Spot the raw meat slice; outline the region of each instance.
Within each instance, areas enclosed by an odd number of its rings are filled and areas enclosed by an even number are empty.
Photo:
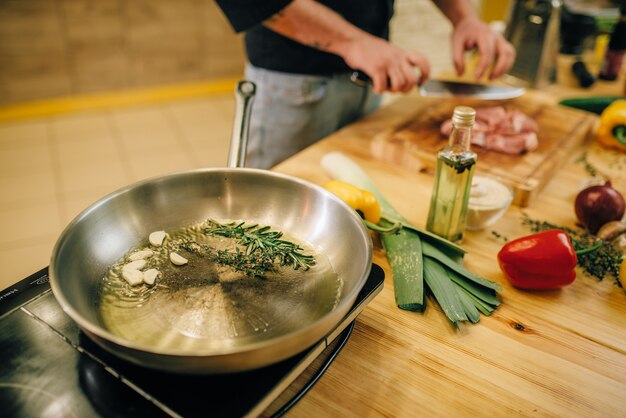
[[[501,121],[507,117],[507,113],[503,106],[495,106],[491,107],[480,108],[476,109],[476,120],[486,123],[490,127],[496,127]]]
[[[506,109],[502,106],[492,106],[476,109],[476,121],[472,133],[472,144],[494,151],[510,154],[519,154],[535,150],[538,146],[538,127],[535,121],[522,112],[516,109]],[[450,118],[441,124],[440,131],[443,136],[449,136],[452,129],[452,122]]]
[[[531,151],[537,148],[538,142],[536,133],[532,132],[527,132],[510,135],[506,135],[495,133],[485,136],[482,144],[476,144],[488,149],[508,154],[520,154]]]

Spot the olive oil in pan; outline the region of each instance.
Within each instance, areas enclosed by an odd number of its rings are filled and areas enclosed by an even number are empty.
[[[201,223],[170,232],[168,240],[147,261],[145,269],[155,267],[161,272],[154,287],[143,285],[131,287],[121,277],[122,266],[127,262],[127,255],[110,269],[103,281],[99,310],[102,324],[113,334],[134,342],[164,349],[176,349],[190,352],[208,350],[226,350],[253,342],[266,340],[298,330],[314,322],[336,307],[342,292],[343,282],[333,269],[327,257],[307,244],[287,236],[281,238],[299,244],[306,254],[314,255],[316,264],[306,271],[286,266],[280,266],[260,277],[252,277],[192,252],[178,252],[190,261],[185,266],[175,266],[169,261],[168,254],[171,248],[177,248],[177,243],[189,241],[223,250],[232,250],[236,247],[232,239],[205,235],[202,231],[205,225]],[[148,243],[130,252],[147,247]]]

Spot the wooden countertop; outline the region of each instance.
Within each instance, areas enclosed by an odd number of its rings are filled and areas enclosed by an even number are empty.
[[[560,290],[540,292],[521,291],[511,287],[497,266],[496,255],[502,244],[489,233],[495,229],[502,235],[513,238],[531,233],[520,223],[522,209],[513,206],[498,223],[484,231],[467,233],[462,246],[468,251],[465,264],[472,270],[503,285],[502,304],[491,317],[482,317],[478,324],[454,329],[431,298],[424,314],[399,310],[395,305],[391,272],[379,244],[375,243],[374,262],[382,266],[386,274],[384,289],[358,318],[352,336],[342,352],[316,386],[299,402],[289,415],[301,417],[343,416],[446,416],[626,416],[626,292],[609,277],[600,282],[579,272],[575,283]],[[421,98],[409,95],[321,141],[278,166],[275,170],[321,184],[329,180],[319,165],[320,157],[331,151],[342,151],[365,169],[394,207],[413,223],[425,226],[433,178],[431,174],[420,173],[372,159],[369,142],[376,134],[406,117]],[[581,154],[576,152],[525,211],[531,218],[548,220],[558,225],[575,225],[573,201],[585,172],[581,164],[574,162]],[[545,98],[555,102],[559,92],[558,88]],[[570,94],[572,86],[562,90],[564,96]],[[595,148],[597,156],[604,151]]]

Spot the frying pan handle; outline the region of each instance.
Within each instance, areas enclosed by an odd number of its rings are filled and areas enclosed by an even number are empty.
[[[236,107],[232,134],[227,165],[228,168],[244,167],[246,158],[247,146],[249,134],[250,117],[252,105],[256,91],[256,86],[253,82],[246,80],[239,81],[235,89],[236,101]]]

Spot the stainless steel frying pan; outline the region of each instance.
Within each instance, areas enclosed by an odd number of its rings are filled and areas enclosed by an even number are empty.
[[[163,176],[136,183],[100,199],[77,216],[61,234],[51,255],[50,278],[53,293],[64,310],[90,338],[107,350],[129,361],[152,368],[182,373],[225,373],[261,367],[289,357],[311,346],[334,328],[349,310],[366,280],[371,267],[372,245],[370,235],[356,212],[335,196],[318,186],[296,178],[269,171],[243,168],[250,110],[255,85],[244,80],[236,89],[238,102],[228,168],[201,169]],[[266,281],[258,278],[244,278],[226,283],[214,278],[208,279],[198,272],[180,278],[182,293],[157,289],[147,302],[151,305],[145,327],[156,333],[155,342],[149,344],[121,337],[106,326],[103,320],[101,298],[103,278],[110,267],[132,248],[142,244],[151,231],[175,229],[207,219],[239,219],[272,226],[312,245],[328,260],[341,281],[339,287],[330,288],[328,283],[304,280],[286,287],[281,280]]]

